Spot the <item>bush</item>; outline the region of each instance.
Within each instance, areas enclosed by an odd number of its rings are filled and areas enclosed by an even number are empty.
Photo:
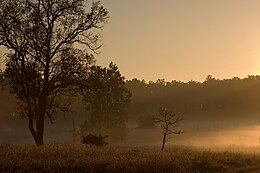
[[[98,136],[90,134],[86,136],[83,136],[81,142],[86,145],[93,146],[102,146],[102,147],[107,145],[108,143],[104,140],[109,137],[108,136],[108,135],[103,136],[101,135]]]

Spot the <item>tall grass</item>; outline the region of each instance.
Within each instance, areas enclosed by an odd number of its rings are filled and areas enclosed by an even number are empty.
[[[127,173],[138,172],[143,173],[148,172],[195,173],[215,173],[236,172],[240,170],[259,165],[260,161],[260,155],[256,154],[245,154],[223,151],[217,152],[198,149],[184,148],[173,149],[162,152],[151,149],[129,149],[123,148],[119,149],[115,148],[91,148],[83,146],[57,145],[33,146],[0,145],[0,172],[53,172],[90,172],[94,173],[99,172],[104,172]]]

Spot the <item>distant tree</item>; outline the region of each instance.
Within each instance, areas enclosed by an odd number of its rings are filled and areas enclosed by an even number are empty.
[[[184,132],[180,130],[175,130],[178,126],[179,122],[183,120],[183,118],[173,113],[173,111],[166,109],[168,108],[162,107],[158,110],[158,113],[152,118],[154,122],[154,123],[159,124],[163,131],[162,133],[163,133],[162,145],[161,149],[163,152],[165,145],[166,141],[168,136],[172,134],[177,134],[179,135]]]
[[[108,11],[101,5],[99,1],[93,3],[88,13],[86,8],[87,0],[2,0],[0,3],[0,46],[3,46],[10,50],[7,60],[5,72],[5,77],[8,78],[8,83],[19,101],[20,109],[20,114],[27,118],[29,122],[29,129],[34,139],[36,144],[43,144],[44,124],[46,116],[52,119],[53,114],[58,110],[67,111],[68,104],[61,105],[59,101],[63,96],[72,96],[80,88],[85,87],[82,83],[88,76],[90,66],[93,62],[93,56],[87,53],[87,50],[97,51],[101,47],[100,36],[96,30],[102,28],[108,17]]]
[[[215,78],[211,75],[207,75],[206,80],[207,81],[215,80]]]
[[[108,135],[103,136],[101,135],[95,136],[97,135],[90,134],[86,136],[83,136],[81,142],[86,145],[89,145],[90,147],[95,146],[100,146],[98,147],[106,146],[108,143],[104,140],[109,137],[108,136]]]
[[[130,103],[131,96],[131,92],[127,89],[124,77],[120,73],[117,66],[111,62],[108,68],[103,68],[99,66],[93,66],[90,71],[92,72],[86,82],[91,85],[90,91],[91,92],[84,96],[84,100],[86,109],[89,113],[89,116],[85,122],[81,126],[81,133],[88,133],[101,134],[108,133],[112,139],[123,138],[127,133],[127,128],[126,124],[128,119],[126,110]]]

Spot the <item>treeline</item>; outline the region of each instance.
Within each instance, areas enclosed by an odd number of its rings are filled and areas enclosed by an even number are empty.
[[[132,93],[131,103],[128,109],[129,118],[133,117],[137,117],[157,109],[161,106],[169,107],[177,112],[184,113],[203,113],[219,111],[260,111],[260,76],[252,76],[252,75],[242,79],[237,77],[230,79],[226,79],[220,80],[208,75],[204,82],[193,81],[185,82],[175,80],[168,82],[163,79],[159,79],[155,82],[151,81],[147,82],[143,80],[134,79],[126,81],[126,86]],[[8,102],[8,105],[12,104],[11,101],[14,103],[13,97],[8,92],[8,90],[1,90],[1,100],[3,104]]]
[[[110,135],[116,139],[120,136],[120,138],[126,136],[127,132],[133,128],[138,127],[152,128],[154,125],[150,118],[161,107],[166,107],[172,110],[178,115],[184,117],[186,126],[192,125],[196,122],[201,124],[205,120],[208,122],[216,122],[213,120],[218,120],[224,122],[228,121],[234,123],[255,123],[259,123],[260,119],[259,113],[260,111],[260,76],[249,76],[243,79],[235,77],[231,79],[217,79],[209,75],[203,82],[198,82],[194,81],[184,82],[174,80],[170,82],[160,79],[154,82],[147,82],[143,80],[134,79],[126,81],[125,85],[132,94],[130,105],[123,114],[119,116],[109,111],[110,109],[117,110],[117,104],[113,103],[114,107],[109,106],[105,109],[102,108],[103,113],[92,111],[86,108],[86,104],[82,104],[82,95],[77,96],[71,105],[72,113],[65,116],[66,121],[70,121],[72,115],[76,120],[76,125],[77,129],[90,131],[94,133],[93,129],[88,129],[98,125],[92,122],[97,122],[101,127],[102,131],[99,130],[97,134],[101,133],[106,135],[109,128]],[[0,108],[1,128],[10,129],[10,127],[19,127],[22,122],[17,113],[17,101],[12,93],[11,94],[8,86],[3,86],[4,90],[0,89]],[[110,82],[105,82],[103,77],[104,87],[92,93],[94,97],[91,97],[94,107],[101,105],[100,101],[104,99],[108,101],[110,97],[107,85],[112,86]],[[54,121],[55,126],[58,123],[60,129],[70,129],[70,124],[59,124],[58,122],[63,122],[64,117],[62,113],[56,112],[60,115],[55,116]],[[113,68],[108,67],[106,71],[102,70],[94,74],[113,71]],[[112,97],[120,102],[127,95],[123,94],[122,97]],[[0,74],[3,84],[6,79]],[[123,121],[118,121],[118,117],[124,117]],[[114,122],[123,127],[116,127]],[[128,128],[124,128],[126,123]],[[115,78],[106,78],[110,80]],[[95,118],[95,121],[89,117]],[[115,91],[122,91],[117,89]],[[87,129],[82,127],[88,127]]]
[[[152,112],[154,110],[161,106],[166,106],[172,108],[175,112],[183,114],[197,114],[201,115],[206,114],[209,116],[213,113],[217,113],[221,116],[219,113],[227,114],[233,112],[228,116],[235,116],[235,113],[250,112],[255,112],[260,111],[260,76],[249,76],[243,79],[236,77],[229,79],[220,80],[208,75],[204,82],[199,82],[194,81],[184,82],[174,80],[170,82],[167,82],[163,79],[159,79],[155,82],[146,82],[143,80],[134,79],[127,81],[127,86],[132,93],[132,102],[128,112],[132,116],[149,116]]]
[[[185,82],[175,80],[168,82],[163,79],[159,79],[155,82],[151,81],[147,82],[143,80],[134,79],[126,81],[126,85],[132,94],[131,102],[128,111],[128,116],[130,119],[149,114],[158,109],[159,107],[164,106],[168,107],[179,113],[189,114],[202,113],[207,113],[219,111],[224,112],[255,111],[260,111],[260,76],[249,76],[243,79],[236,77],[229,79],[220,80],[208,75],[204,82],[193,81]],[[4,109],[16,106],[11,104],[15,104],[13,96],[9,93],[7,88],[5,86],[5,90],[0,90],[2,105],[8,106],[2,108],[1,113],[10,111]],[[81,107],[81,105],[77,105],[77,107]]]

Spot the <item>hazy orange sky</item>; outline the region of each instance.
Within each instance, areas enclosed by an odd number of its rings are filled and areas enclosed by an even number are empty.
[[[157,0],[101,0],[102,4],[110,11],[110,18],[108,23],[102,31],[104,45],[101,49],[101,54],[96,56],[98,65],[108,66],[109,62],[112,61],[118,65],[121,72],[127,79],[135,78],[149,80],[155,80],[162,77],[168,81],[175,80],[187,81],[192,80],[202,81],[210,74],[217,78],[231,78],[235,76],[243,77],[260,74],[260,0]]]
[[[101,50],[101,54],[97,56],[98,64],[107,66],[111,60],[118,65],[122,74],[128,79],[136,78],[148,80],[155,80],[159,78],[164,78],[167,80],[180,80],[184,81],[195,80],[203,81],[209,73],[217,78],[231,78],[235,76],[243,77],[260,74],[260,0],[152,0],[103,0],[102,3],[110,11],[110,18],[102,33],[103,35],[104,46]]]

